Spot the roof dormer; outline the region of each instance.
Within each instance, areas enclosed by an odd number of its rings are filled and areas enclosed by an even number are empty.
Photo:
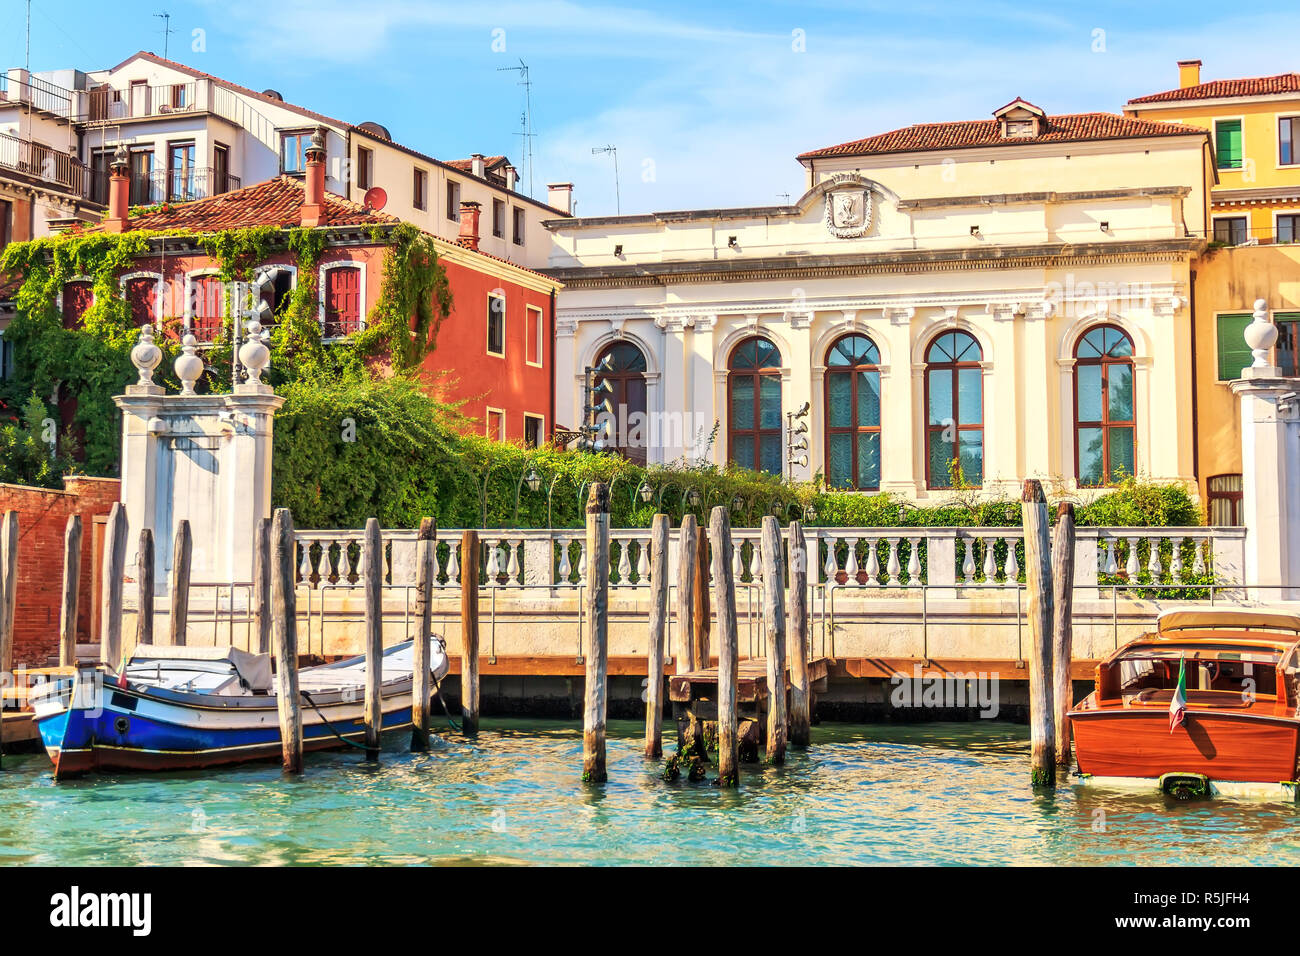
[[[993,115],[999,121],[1000,135],[1004,139],[1033,138],[1046,131],[1046,116],[1045,111],[1022,98],[1016,99],[995,111]]]

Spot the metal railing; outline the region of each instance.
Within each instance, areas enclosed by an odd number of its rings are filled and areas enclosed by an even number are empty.
[[[33,141],[17,137],[7,133],[0,133],[0,166],[31,176],[44,182],[62,187],[67,191],[79,196],[86,196],[89,185],[88,168],[73,155]]]
[[[0,75],[0,100],[24,105],[33,109],[70,119],[74,118],[76,97],[72,91],[40,78],[32,76],[22,69],[16,69]]]

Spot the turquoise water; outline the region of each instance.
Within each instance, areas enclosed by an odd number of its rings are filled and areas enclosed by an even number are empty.
[[[580,783],[581,729],[571,722],[491,720],[473,742],[448,731],[428,755],[406,752],[407,733],[389,735],[381,764],[367,766],[356,751],[308,755],[302,779],[286,779],[269,763],[218,772],[99,776],[54,783],[45,755],[6,755],[0,778],[0,863],[97,865],[418,863],[909,864],[1300,864],[1300,811],[1281,805],[1240,802],[1177,803],[1168,798],[1063,787],[1054,795],[1035,795],[1028,786],[1026,728],[994,722],[906,725],[821,725],[809,751],[792,750],[785,768],[746,767],[739,791],[659,779],[660,764],[640,756],[639,723],[617,721],[610,726],[608,783],[601,788]]]

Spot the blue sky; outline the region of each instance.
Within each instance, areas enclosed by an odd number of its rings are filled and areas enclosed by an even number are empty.
[[[779,202],[804,188],[797,153],[917,122],[980,118],[1020,94],[1051,112],[1119,110],[1126,98],[1176,86],[1176,59],[1201,58],[1204,79],[1300,70],[1292,39],[1300,34],[1300,9],[1293,0],[1254,3],[1008,2],[945,3],[938,0],[628,4],[559,0],[434,3],[408,0],[158,0],[152,3],[107,3],[102,0],[32,0],[32,69],[107,67],[142,48],[162,53],[160,10],[172,13],[171,57],[255,89],[276,88],[290,101],[351,122],[374,120],[388,127],[398,141],[443,159],[504,152],[520,166],[523,89],[504,67],[527,61],[533,81],[534,181],[540,198],[548,181],[573,180],[580,215],[609,214],[615,207],[613,164],[609,155],[592,156],[593,146],[617,145],[622,212]],[[0,64],[24,63],[24,0],[0,0]],[[194,30],[202,30],[206,50],[194,51]]]

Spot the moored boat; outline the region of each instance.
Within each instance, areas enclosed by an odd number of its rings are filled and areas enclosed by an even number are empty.
[[[1160,614],[1156,630],[1124,645],[1097,665],[1095,691],[1069,712],[1079,773],[1089,783],[1158,787],[1180,797],[1206,794],[1271,796],[1294,800],[1300,751],[1300,679],[1300,614],[1262,608],[1173,609]]]
[[[48,683],[31,694],[37,728],[58,777],[98,770],[162,770],[207,767],[276,758],[282,752],[277,703],[269,655],[248,653],[232,647],[176,647],[138,646],[119,675],[104,667],[76,669],[75,675]],[[365,659],[358,657],[299,670],[304,750],[329,749],[363,738]],[[411,725],[413,643],[407,642],[386,649],[382,658],[381,703],[383,730]],[[449,665],[441,639],[433,640],[430,668],[435,681],[445,676]]]

